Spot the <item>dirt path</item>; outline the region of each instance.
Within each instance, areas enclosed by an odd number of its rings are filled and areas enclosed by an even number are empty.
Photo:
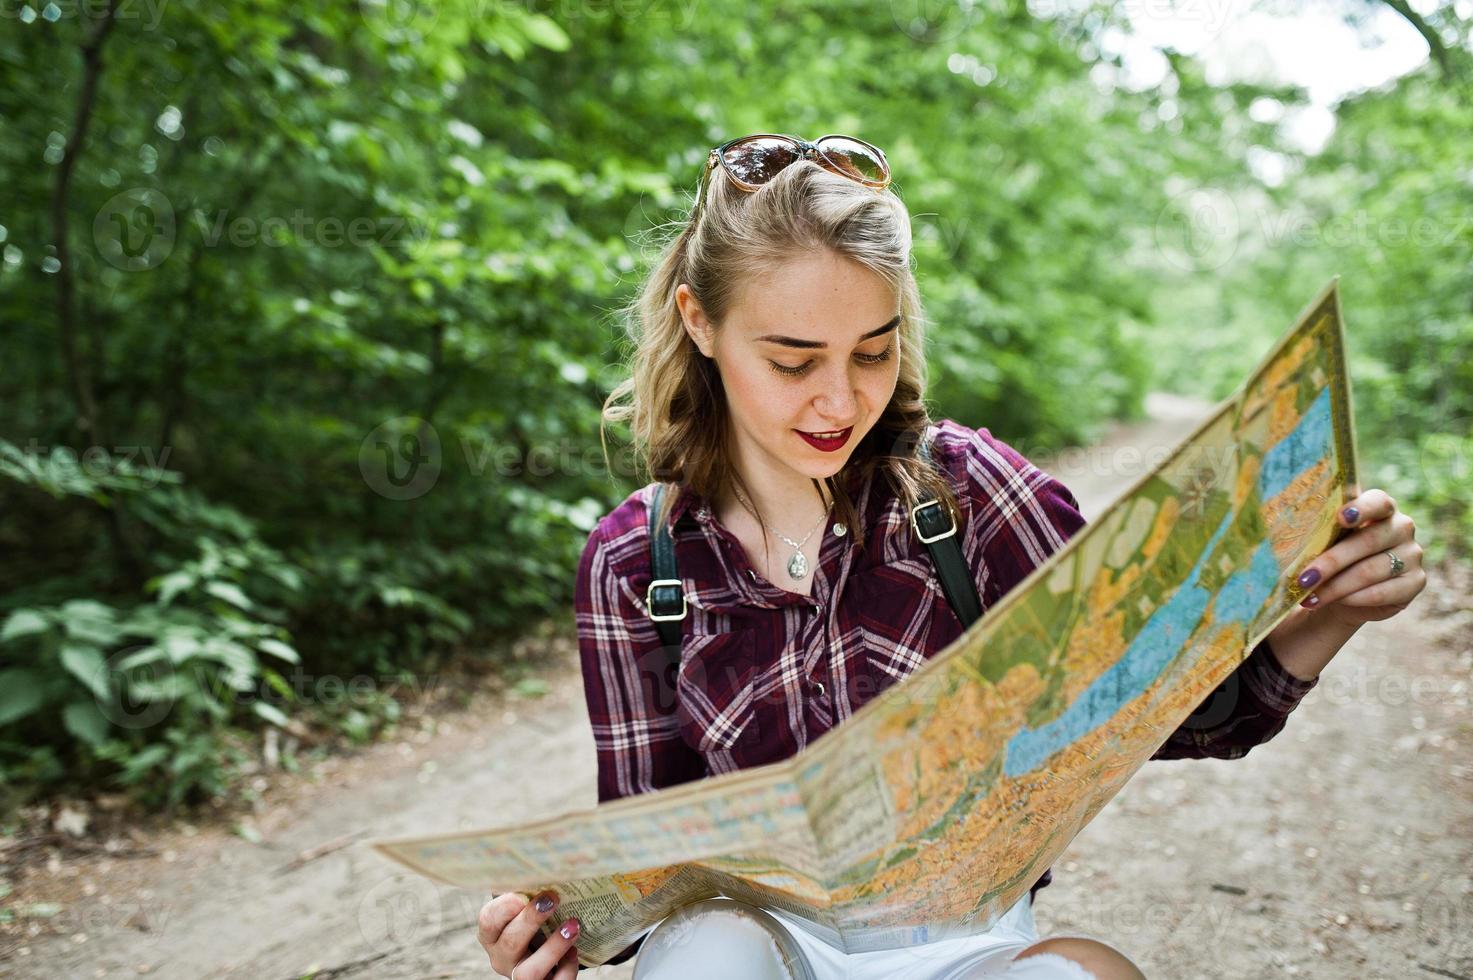
[[[1473,664],[1473,584],[1462,570],[1434,573],[1426,595],[1404,615],[1360,630],[1276,739],[1236,761],[1176,761],[1148,764],[1055,863],[1055,883],[1040,894],[1036,912],[1042,934],[1070,930],[1096,935],[1129,952],[1150,976],[1180,980],[1274,976],[1473,979],[1473,719],[1468,712]],[[22,978],[138,976],[292,978],[321,968],[320,977],[491,978],[471,925],[484,897],[402,874],[356,841],[290,870],[298,854],[356,831],[375,836],[442,831],[527,818],[594,804],[594,754],[570,637],[554,645],[544,698],[477,695],[470,707],[387,743],[317,766],[313,776],[267,792],[250,825],[262,838],[252,843],[225,826],[175,827],[150,833],[142,841],[156,854],[139,858],[58,851],[11,874],[11,901],[50,902],[49,917],[29,919],[21,938],[0,946],[0,974]],[[1074,490],[1090,520],[1195,425],[1210,406],[1168,396],[1150,400],[1151,421],[1114,429],[1092,452],[1037,461]],[[580,974],[595,980],[629,977],[628,964]]]

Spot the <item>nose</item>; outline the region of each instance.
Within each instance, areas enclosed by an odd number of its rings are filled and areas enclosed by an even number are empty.
[[[814,402],[815,412],[827,423],[833,423],[837,428],[850,424],[858,414],[858,401],[856,389],[846,368],[840,367],[825,379],[825,386]]]

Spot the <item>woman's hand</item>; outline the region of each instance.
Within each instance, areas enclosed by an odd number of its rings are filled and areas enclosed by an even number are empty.
[[[557,896],[549,892],[539,895],[535,903],[519,893],[511,892],[495,897],[484,905],[478,916],[477,938],[488,954],[492,968],[498,975],[516,980],[574,980],[579,967],[575,942],[579,929],[579,920],[570,917],[546,942],[539,928],[557,905]]]
[[[1357,627],[1367,622],[1384,620],[1404,610],[1426,585],[1427,576],[1422,567],[1423,548],[1414,540],[1415,526],[1411,517],[1397,510],[1394,500],[1383,490],[1373,489],[1363,492],[1337,515],[1343,525],[1357,529],[1315,558],[1298,579],[1300,586],[1315,590],[1300,603],[1315,612],[1315,618],[1323,618],[1347,627]],[[1404,567],[1393,576],[1393,563],[1387,552],[1396,555]]]
[[[1313,680],[1365,622],[1383,620],[1403,611],[1425,587],[1427,578],[1422,566],[1422,547],[1414,541],[1415,524],[1409,516],[1396,510],[1394,499],[1378,488],[1360,494],[1337,514],[1341,525],[1356,529],[1316,557],[1297,579],[1300,587],[1313,591],[1266,637],[1281,666],[1301,680]],[[1393,575],[1394,566],[1387,552],[1395,555],[1401,564],[1401,573]]]

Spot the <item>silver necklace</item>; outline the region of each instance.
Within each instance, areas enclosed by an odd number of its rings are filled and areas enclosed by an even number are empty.
[[[790,577],[796,580],[801,580],[807,575],[809,570],[807,557],[802,553],[802,547],[807,541],[824,523],[833,504],[830,500],[818,522],[804,538],[801,542],[794,541],[769,526],[764,525],[770,532],[795,549],[795,553],[788,559],[787,568]],[[740,490],[733,486],[737,496],[755,512],[755,508],[747,500]]]

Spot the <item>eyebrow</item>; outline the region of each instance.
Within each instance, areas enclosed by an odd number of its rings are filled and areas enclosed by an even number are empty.
[[[767,342],[798,349],[827,349],[829,345],[825,342],[808,340],[773,334],[768,334],[757,338],[756,342]],[[883,325],[866,333],[859,338],[861,342],[886,333],[897,328],[901,321],[901,317],[898,313],[894,318]]]

